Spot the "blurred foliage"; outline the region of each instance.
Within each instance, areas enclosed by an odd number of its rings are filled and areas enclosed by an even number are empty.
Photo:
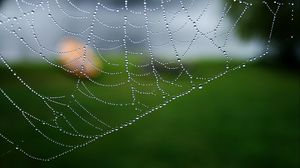
[[[297,1],[290,1],[290,3],[294,2],[295,5],[289,5],[289,1],[284,1],[284,5],[280,6],[276,17],[274,29],[272,37],[272,45],[274,45],[274,55],[277,61],[286,64],[290,66],[299,64],[299,47],[300,42],[299,35],[299,25],[300,23],[299,18],[300,12],[299,7],[299,3],[295,3]],[[247,11],[243,17],[238,23],[237,30],[242,38],[247,39],[254,37],[259,37],[263,39],[268,39],[273,19],[273,15],[268,8],[263,2],[262,0],[256,0],[252,2],[253,4]],[[235,3],[232,8],[230,15],[234,22],[241,14],[245,7],[246,6],[239,3]],[[276,12],[278,5],[274,3],[274,0],[265,0],[268,4],[273,12]]]

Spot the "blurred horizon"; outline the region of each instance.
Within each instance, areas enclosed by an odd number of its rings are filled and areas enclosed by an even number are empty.
[[[61,27],[74,33],[84,31],[87,23],[83,20],[72,19],[65,13],[79,17],[85,17],[86,13],[78,13],[73,6],[60,2],[61,8],[58,8],[56,3],[49,3],[49,10],[46,4],[42,5],[35,13],[33,19],[39,24],[34,27],[40,41],[46,48],[53,50],[57,50],[61,41],[69,36],[54,24],[45,11],[50,10],[55,20]],[[228,54],[233,58],[245,60],[258,55],[262,53],[264,49],[264,41],[257,38],[245,41],[239,38],[234,29],[227,47]],[[6,55],[6,59],[18,61],[26,59],[33,60],[41,60],[39,54],[34,54],[30,51],[16,38],[7,35],[8,30],[0,29],[0,37],[6,39],[6,42],[0,44],[0,49],[2,54]],[[222,15],[223,6],[221,1],[217,1],[213,2],[205,9],[206,5],[204,0],[201,10],[206,10],[198,25],[203,32],[209,32],[217,25],[219,20]],[[185,56],[185,59],[191,59],[200,58],[198,59],[216,58],[223,59],[222,53],[215,47],[209,44],[209,39],[202,39],[197,40]],[[176,36],[179,42],[176,44],[179,51],[185,52],[187,45],[179,41],[190,41],[195,34],[193,30],[193,26],[189,24],[185,14],[179,14],[170,26],[170,28],[177,31]],[[1,9],[0,21],[6,17],[18,17],[22,15],[17,6],[15,1],[5,1]],[[21,24],[23,29],[16,32],[25,39],[34,48],[38,48],[33,38],[33,34],[29,24],[21,20],[15,21],[9,21],[15,26]],[[101,18],[104,25],[118,26],[122,25],[123,19],[123,14],[118,15],[107,10],[101,8],[101,15],[108,17]],[[105,26],[97,29],[97,34],[102,38],[115,40],[122,39],[123,33],[118,33],[114,28],[106,28]],[[174,57],[174,54],[170,54],[172,49],[171,45],[158,48],[154,48],[155,56],[163,58],[165,57],[170,58]],[[137,41],[145,38],[145,32],[141,31],[130,26],[129,34],[132,40]],[[79,1],[76,5],[84,10],[94,8],[95,1]],[[222,23],[219,32],[230,30],[233,23],[226,17]],[[145,23],[144,18],[138,18],[134,16],[128,16],[132,25],[142,25]],[[162,21],[162,14],[159,12],[151,12],[150,17],[153,22]],[[96,46],[106,48],[114,47],[117,45],[109,45],[106,41],[96,40]],[[142,11],[144,5],[138,4],[133,6],[129,4],[130,10]],[[153,36],[152,45],[163,44],[166,42],[159,40],[160,36]],[[170,14],[175,13],[181,6],[170,4]],[[57,55],[46,51],[42,53],[53,60],[57,59]],[[195,16],[199,16],[199,9],[191,7],[191,15]],[[154,24],[153,31],[160,31],[162,25],[158,24]],[[122,51],[117,50],[107,51],[116,55],[123,54]],[[129,45],[134,51],[136,47],[143,49],[144,46]],[[114,2],[106,1],[103,5],[113,6]],[[78,36],[78,40],[86,42],[86,38]],[[220,36],[220,40],[224,41],[225,36]],[[21,4],[25,12],[27,6]],[[42,32],[47,28],[47,33]],[[19,29],[16,27],[12,27],[12,29]],[[104,49],[103,54],[107,53]],[[142,52],[142,50],[136,52]]]

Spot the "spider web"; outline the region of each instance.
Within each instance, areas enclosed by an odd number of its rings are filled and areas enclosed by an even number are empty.
[[[33,130],[31,134],[26,133],[16,135],[0,128],[0,136],[18,151],[33,159],[44,161],[49,161],[62,156],[72,151],[83,147],[132,124],[169,104],[175,100],[196,91],[200,91],[213,81],[233,71],[246,67],[247,63],[255,61],[263,57],[269,53],[274,28],[276,24],[276,17],[282,6],[287,5],[293,7],[293,3],[281,3],[275,1],[273,5],[263,1],[252,3],[244,1],[226,0],[218,12],[211,9],[218,4],[215,0],[198,1],[167,0],[154,3],[143,0],[132,8],[130,2],[125,0],[120,7],[113,6],[105,1],[96,2],[90,6],[86,7],[80,6],[78,2],[70,0],[40,1],[16,0],[15,5],[17,12],[11,15],[1,11],[0,28],[6,31],[7,39],[12,39],[21,46],[26,48],[30,55],[36,56],[52,71],[64,71],[71,74],[80,71],[81,75],[72,81],[72,86],[67,85],[65,90],[55,90],[55,85],[64,85],[64,83],[57,84],[55,79],[46,79],[54,83],[44,84],[43,78],[36,77],[39,81],[32,81],[21,71],[16,71],[9,62],[9,57],[5,55],[5,51],[0,51],[0,59],[10,79],[14,81],[20,89],[20,97],[12,96],[11,91],[0,87],[1,102],[14,107],[17,125]],[[256,5],[264,5],[267,12],[273,19],[266,28],[270,30],[266,36],[265,47],[259,55],[253,56],[241,64],[234,63],[230,53],[231,39],[238,24],[251,8],[255,8]],[[101,69],[94,65],[94,69],[102,73],[100,78],[92,78],[85,73],[83,65],[75,70],[70,70],[64,65],[58,64],[55,60],[57,55],[62,55],[73,51],[60,52],[55,45],[61,40],[47,36],[48,31],[60,32],[60,37],[81,39],[84,43],[84,47],[79,49],[85,51],[81,58],[85,62],[93,65],[92,61],[86,56],[87,48],[92,48],[103,63],[105,68]],[[190,57],[199,48],[198,41],[208,44],[202,47],[218,51],[218,59],[224,60],[222,68],[216,69],[214,75],[196,71],[189,65]],[[226,20],[233,5],[239,5],[242,10],[230,25]],[[213,13],[218,15],[213,27],[205,26],[208,16]],[[30,97],[32,102],[28,104],[22,103],[23,97]],[[42,148],[46,144],[54,148],[50,153]],[[52,92],[44,91],[40,85],[52,87]],[[51,24],[56,30],[44,29]],[[194,32],[189,34],[181,33],[183,31]],[[38,104],[41,108],[34,108]]]

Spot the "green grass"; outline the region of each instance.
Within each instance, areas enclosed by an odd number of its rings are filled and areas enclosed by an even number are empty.
[[[289,72],[278,69],[270,69],[257,65],[252,65],[244,69],[234,72],[207,85],[203,90],[194,92],[171,103],[166,107],[141,120],[135,124],[116,133],[105,137],[103,139],[48,163],[41,162],[30,159],[15,150],[0,156],[0,167],[119,167],[168,168],[178,167],[183,168],[242,168],[265,167],[280,168],[287,167],[292,168],[300,166],[300,135],[299,130],[300,122],[299,76],[294,72]],[[17,66],[16,71],[28,81],[30,85],[46,95],[57,93],[64,95],[70,92],[74,79],[56,70],[49,71],[45,66],[34,65],[29,67]],[[4,97],[0,94],[0,131],[21,144],[22,135],[33,135],[33,133],[27,132],[22,128],[26,124],[15,109],[10,105]],[[45,107],[41,106],[33,96],[29,97],[29,93],[23,93],[23,89],[4,68],[0,68],[0,87],[4,90],[27,110],[47,118],[44,111]],[[35,146],[35,143],[40,143],[33,137],[26,140],[27,144],[30,148],[42,148],[47,151],[53,151],[52,146]],[[15,147],[0,139],[0,152],[4,153]],[[87,98],[84,102],[91,107],[91,111],[97,110],[114,110],[92,104]],[[213,72],[214,62],[203,69],[199,69],[199,72]],[[114,98],[122,98],[122,94],[111,92],[100,92],[106,95],[110,95]],[[119,116],[129,115],[129,112]]]

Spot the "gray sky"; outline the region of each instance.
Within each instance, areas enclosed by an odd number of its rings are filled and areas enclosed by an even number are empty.
[[[67,37],[79,38],[83,41],[87,41],[89,31],[87,29],[91,23],[91,18],[92,12],[95,8],[95,3],[76,3],[77,6],[52,0],[50,4],[44,3],[39,5],[33,14],[23,16],[23,11],[20,11],[15,1],[8,1],[4,4],[0,14],[0,18],[4,23],[0,25],[0,36],[1,40],[0,45],[1,52],[5,55],[7,59],[17,60],[24,57],[41,58],[38,54],[34,53],[18,38],[8,32],[13,30],[28,43],[31,48],[55,59],[56,54],[51,51],[56,51],[60,41]],[[180,3],[166,4],[166,13],[170,29],[172,32],[173,41],[176,46],[176,50],[187,59],[191,58],[214,57],[224,58],[224,56],[216,46],[212,45],[209,38],[214,38],[214,42],[219,46],[223,46],[226,40],[228,40],[225,50],[233,57],[246,58],[257,55],[262,51],[261,43],[257,40],[245,42],[239,39],[234,31],[229,39],[225,34],[233,25],[226,16],[218,28],[215,39],[214,33],[208,33],[216,28],[220,20],[224,6],[220,1],[213,1],[209,6],[207,1],[198,2],[190,7],[188,2],[185,4],[190,13],[188,14],[194,19],[198,17],[205,11],[201,18],[197,23],[197,27],[204,33],[207,33],[207,38],[200,35],[196,36],[196,41],[189,47],[190,43],[195,36],[196,31],[192,23],[188,18],[186,12],[175,13],[181,9]],[[128,40],[127,38],[129,50],[135,52],[142,52],[148,49],[148,43],[132,43],[132,41],[139,42],[146,38],[146,32],[145,28],[135,28],[134,26],[145,26],[145,19],[143,14],[136,14],[120,9],[120,7],[105,3],[99,7],[97,15],[98,19],[94,27],[95,43],[96,47],[103,49],[102,53],[117,52],[123,51],[123,47],[115,48],[121,44],[124,33],[123,25],[124,21],[124,15],[128,16],[128,23],[132,26],[127,26]],[[150,22],[149,27],[153,33],[151,36],[151,44],[155,55],[167,57],[174,57],[174,50],[164,22],[163,13],[159,7],[156,11],[148,11],[148,14]],[[39,41],[46,49],[41,49],[37,44],[34,38],[34,34],[30,26],[32,20]],[[134,6],[129,6],[129,11],[132,10],[139,12],[143,12],[143,5],[136,5]],[[20,4],[20,7],[26,12],[30,12],[34,7],[27,4]],[[110,40],[120,41],[115,43],[107,42]],[[51,13],[54,20],[49,17],[47,13]],[[167,45],[157,46],[158,45],[170,43]],[[154,33],[158,31],[162,33]],[[108,7],[113,9],[105,8]],[[80,34],[77,33],[84,32]]]

